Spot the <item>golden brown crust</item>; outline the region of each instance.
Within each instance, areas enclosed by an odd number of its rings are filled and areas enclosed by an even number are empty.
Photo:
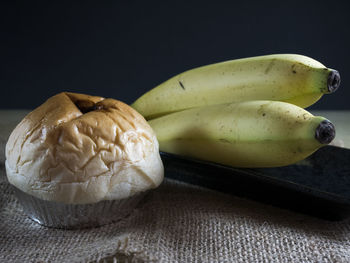
[[[143,117],[129,106],[117,100],[74,93],[64,92],[49,98],[46,102],[26,116],[13,131],[6,146],[6,165],[9,181],[22,190],[43,199],[59,201],[69,203],[79,203],[94,202],[104,199],[117,199],[159,185],[163,177],[163,170],[158,151],[158,143],[151,128]]]

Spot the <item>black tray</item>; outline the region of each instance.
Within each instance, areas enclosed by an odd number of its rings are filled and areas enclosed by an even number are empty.
[[[347,218],[350,214],[350,150],[333,146],[325,146],[306,159],[296,164],[288,166],[276,168],[241,169],[189,158],[167,153],[161,152],[161,156],[165,167],[165,177],[174,179],[201,186],[242,197],[303,213],[329,220],[341,220]]]

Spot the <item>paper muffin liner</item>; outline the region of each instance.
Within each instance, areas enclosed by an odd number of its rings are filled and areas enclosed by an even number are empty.
[[[40,224],[48,227],[68,229],[88,228],[100,226],[114,222],[126,217],[131,213],[147,193],[147,191],[135,195],[125,199],[117,200],[105,200],[91,204],[67,204],[43,200],[28,194],[14,187],[15,194],[25,213],[34,221]]]

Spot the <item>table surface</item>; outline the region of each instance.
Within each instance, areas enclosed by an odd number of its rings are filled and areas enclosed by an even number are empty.
[[[330,222],[251,201],[170,180],[166,180],[151,196],[149,200],[130,217],[120,223],[103,227],[97,230],[75,231],[53,230],[37,226],[23,215],[8,189],[6,182],[0,180],[0,190],[4,192],[0,196],[0,262],[17,262],[34,258],[44,262],[89,261],[98,258],[137,260],[143,261],[182,262],[194,261],[203,262],[221,262],[225,261],[242,262],[350,262],[350,219],[338,222]],[[350,111],[315,111],[314,114],[324,116],[336,125],[337,134],[334,145],[350,148]],[[28,112],[27,110],[0,110],[0,167],[2,172],[0,179],[4,177],[4,147],[9,134],[15,126]],[[14,251],[20,249],[20,255]]]

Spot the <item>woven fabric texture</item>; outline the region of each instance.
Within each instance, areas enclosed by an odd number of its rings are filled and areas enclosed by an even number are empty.
[[[2,165],[0,187],[0,262],[140,262],[350,262],[350,221],[328,222],[278,209],[242,199],[170,180],[166,180],[157,190],[150,194],[130,216],[119,222],[98,228],[79,230],[61,230],[42,227],[26,217],[13,195],[11,187],[6,180]]]

